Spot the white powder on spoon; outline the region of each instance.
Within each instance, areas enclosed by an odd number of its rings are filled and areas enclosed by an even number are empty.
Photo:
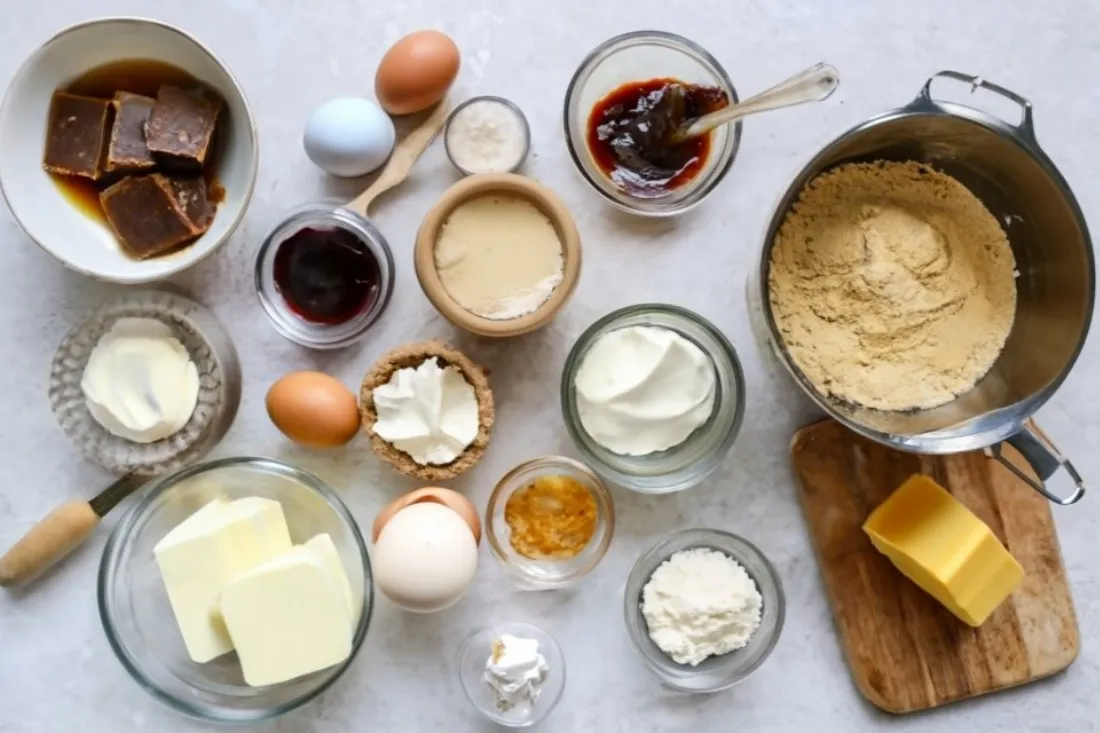
[[[755,583],[742,566],[724,553],[708,548],[694,548],[674,553],[654,571],[642,591],[642,610],[651,640],[676,663],[696,666],[709,657],[728,653],[746,646],[761,623],[762,598]]]

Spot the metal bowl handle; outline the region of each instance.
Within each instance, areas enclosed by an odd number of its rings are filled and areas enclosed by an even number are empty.
[[[1000,85],[986,80],[981,77],[950,70],[944,70],[934,74],[926,81],[917,98],[918,103],[934,103],[931,93],[931,85],[937,78],[948,78],[963,82],[971,86],[971,94],[979,88],[985,89],[1000,95],[1019,105],[1022,110],[1022,116],[1020,122],[1015,126],[1018,131],[1028,137],[1031,141],[1035,141],[1035,134],[1033,122],[1032,105],[1029,100],[1014,92]]]
[[[1028,420],[1022,430],[1005,441],[1019,452],[1039,477],[1039,482],[1032,478],[1004,456],[1001,443],[986,449],[986,453],[1035,490],[1054,503],[1064,506],[1074,504],[1082,498],[1085,492],[1085,486],[1082,478],[1073,465],[1038,427],[1033,421]],[[1064,469],[1075,484],[1075,489],[1067,496],[1056,495],[1046,488],[1045,481],[1060,470]]]

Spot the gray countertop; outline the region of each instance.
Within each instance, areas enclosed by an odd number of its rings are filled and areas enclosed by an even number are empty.
[[[1093,730],[1100,677],[1100,574],[1094,540],[1100,520],[1100,494],[1055,512],[1083,638],[1080,656],[1068,672],[1039,684],[903,719],[888,718],[865,703],[849,680],[788,468],[787,445],[794,430],[814,418],[815,409],[762,359],[746,315],[744,285],[773,205],[788,181],[818,148],[853,124],[910,100],[931,73],[947,68],[983,75],[1031,99],[1040,143],[1060,167],[1096,230],[1100,183],[1092,167],[1100,160],[1098,4],[928,0],[923,3],[683,0],[637,0],[633,3],[406,0],[378,3],[350,0],[202,0],[160,5],[136,0],[7,0],[0,15],[0,84],[6,84],[23,58],[58,28],[99,14],[154,15],[192,31],[220,55],[241,81],[257,113],[262,151],[258,186],[248,215],[227,249],[176,279],[222,318],[239,349],[246,382],[240,415],[215,455],[258,454],[280,457],[317,473],[341,491],[362,524],[387,500],[412,486],[375,460],[363,439],[325,456],[289,445],[267,420],[261,400],[271,382],[287,371],[317,367],[355,385],[374,358],[387,348],[426,337],[443,337],[492,369],[499,424],[484,463],[454,485],[482,505],[498,477],[522,459],[555,452],[573,453],[559,416],[557,381],[568,348],[586,325],[613,308],[653,299],[683,305],[713,320],[734,342],[745,365],[749,397],[744,428],[731,454],[706,483],[682,495],[652,499],[617,490],[617,539],[603,564],[576,591],[532,594],[514,591],[486,551],[469,598],[445,613],[417,618],[380,601],[364,648],[344,677],[318,701],[261,729],[272,731],[461,731],[486,729],[462,694],[453,661],[467,631],[492,620],[527,620],[546,626],[563,645],[570,672],[563,700],[542,731],[853,731],[876,727],[936,731]],[[513,98],[530,117],[534,148],[525,171],[557,190],[574,211],[585,246],[585,270],[574,300],[550,329],[509,343],[488,343],[458,334],[434,312],[416,284],[411,259],[414,232],[430,205],[455,178],[438,143],[423,157],[412,180],[374,209],[399,263],[398,285],[387,315],[361,346],[323,355],[294,347],[269,327],[252,290],[252,256],[265,232],[289,209],[308,200],[352,194],[355,184],[336,185],[308,162],[299,141],[309,110],[333,95],[371,95],[375,65],[388,44],[407,31],[435,26],[453,35],[465,55],[454,98],[487,92]],[[844,81],[826,104],[747,120],[739,157],[725,183],[702,207],[675,222],[647,223],[616,214],[597,201],[572,169],[561,133],[561,105],[568,79],[587,50],[614,34],[642,27],[685,34],[717,56],[746,95],[820,59],[836,65]],[[621,590],[640,551],[674,529],[710,524],[744,535],[759,545],[780,570],[790,604],[783,636],[771,659],[744,685],[710,697],[689,697],[662,689],[634,656],[621,619]],[[129,678],[104,641],[95,601],[96,568],[113,516],[84,549],[31,590],[0,596],[0,732],[179,733],[204,729],[157,703]],[[0,206],[0,342],[5,348],[0,403],[6,424],[0,456],[8,474],[0,486],[0,545],[5,546],[62,499],[91,496],[109,478],[72,449],[50,415],[46,394],[49,361],[63,334],[89,307],[115,290],[67,271],[33,244]],[[1089,481],[1100,484],[1100,393],[1094,387],[1100,348],[1093,337],[1074,372],[1038,418]],[[1014,110],[980,99],[976,103],[1007,116]],[[944,88],[961,100],[966,88]]]

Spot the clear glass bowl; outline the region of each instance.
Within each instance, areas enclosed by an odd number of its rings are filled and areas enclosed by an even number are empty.
[[[342,348],[357,342],[381,316],[390,301],[395,279],[395,267],[391,251],[384,237],[367,219],[352,211],[331,203],[320,203],[307,206],[293,213],[270,233],[261,245],[255,260],[254,283],[261,304],[275,329],[284,337],[305,347],[322,350]],[[274,277],[274,264],[279,245],[304,228],[330,229],[337,228],[351,232],[362,241],[377,261],[380,277],[378,292],[371,305],[346,322],[333,325],[310,322],[293,311],[287,304],[279,290]]]
[[[557,705],[564,690],[566,678],[565,660],[559,645],[549,633],[535,625],[524,623],[505,623],[489,628],[478,630],[469,635],[460,647],[457,662],[460,681],[468,699],[474,707],[493,723],[512,728],[520,728],[532,726],[544,720]],[[513,711],[502,711],[497,707],[495,692],[483,679],[486,663],[490,656],[493,642],[503,634],[538,639],[540,652],[547,662],[548,672],[531,714],[524,717]]]
[[[615,185],[596,164],[589,150],[587,140],[588,120],[593,107],[611,92],[627,83],[669,77],[690,83],[723,88],[734,104],[738,102],[737,93],[729,77],[718,61],[700,46],[681,36],[659,31],[637,31],[614,37],[596,47],[582,62],[570,82],[564,104],[564,131],[569,152],[579,172],[592,188],[612,205],[631,213],[654,217],[678,215],[694,208],[716,188],[732,166],[741,139],[741,122],[719,127],[712,132],[711,151],[703,169],[692,181],[661,198],[645,199],[630,196]]]
[[[241,457],[214,460],[196,464],[154,482],[115,528],[105,548],[98,577],[98,602],[102,624],[112,649],[131,676],[154,697],[181,712],[203,720],[225,723],[254,722],[273,718],[307,703],[331,685],[350,665],[364,641],[373,608],[373,580],[366,546],[354,519],[336,493],[316,477],[273,459]],[[203,665],[191,662],[179,633],[153,553],[154,545],[179,523],[210,500],[220,496],[235,498],[258,496],[279,500],[283,507],[293,542],[300,543],[321,532],[329,532],[340,554],[360,610],[350,656],[344,663],[285,683],[257,688],[245,685],[235,653],[230,653]]]
[[[713,324],[693,312],[676,306],[659,304],[641,304],[614,311],[597,321],[584,332],[573,346],[566,360],[561,379],[561,400],[564,419],[568,431],[584,460],[606,480],[641,493],[668,493],[687,489],[701,482],[715,469],[732,446],[739,431],[744,412],[744,376],[738,357],[731,343]],[[655,326],[673,330],[694,343],[709,357],[715,369],[717,392],[714,410],[707,422],[693,433],[682,443],[667,450],[639,456],[620,455],[607,450],[587,433],[580,421],[574,383],[578,371],[592,345],[602,336],[612,331],[631,326]]]
[[[763,664],[778,642],[785,618],[785,599],[778,573],[758,548],[746,540],[730,533],[713,529],[689,529],[672,534],[649,549],[637,560],[627,580],[624,601],[625,622],[630,640],[651,671],[667,686],[680,691],[695,693],[709,693],[729,688],[746,678]],[[692,548],[709,548],[724,553],[743,566],[755,583],[763,599],[760,625],[745,647],[723,655],[711,657],[694,667],[676,663],[657,647],[649,637],[647,624],[641,610],[642,591],[655,570],[674,553]]]
[[[532,589],[553,589],[566,587],[575,583],[594,569],[606,554],[613,537],[615,517],[612,497],[598,476],[581,463],[565,457],[549,456],[522,463],[505,475],[497,484],[489,499],[485,516],[485,524],[489,547],[494,557],[525,587]],[[509,528],[503,515],[509,496],[542,475],[567,475],[586,486],[595,500],[597,508],[597,525],[594,535],[582,552],[573,558],[561,560],[533,560],[517,553],[509,542]]]
[[[448,117],[443,132],[444,149],[449,160],[459,172],[466,176],[481,173],[513,173],[519,170],[530,153],[531,139],[530,127],[527,119],[520,107],[510,100],[502,97],[490,95],[482,95],[467,99],[455,107]],[[469,170],[460,165],[455,158],[451,133],[452,123],[460,113],[473,103],[488,102],[498,104],[508,109],[515,117],[522,127],[523,135],[523,146],[521,155],[512,165],[505,169],[499,170],[485,170],[479,171]]]

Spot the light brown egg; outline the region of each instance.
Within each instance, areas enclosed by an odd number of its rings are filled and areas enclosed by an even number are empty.
[[[330,448],[345,444],[357,433],[360,425],[358,406],[355,395],[340,381],[326,374],[314,371],[301,371],[287,374],[272,385],[266,396],[266,406],[269,417],[281,432],[296,443],[313,448]]]
[[[426,487],[405,494],[384,507],[377,515],[372,528],[372,541],[376,542],[383,528],[399,511],[413,504],[424,502],[432,502],[441,504],[458,513],[469,526],[477,544],[481,541],[481,525],[478,513],[472,502],[460,493],[446,488]]]
[[[458,74],[460,59],[458,47],[449,36],[437,30],[424,30],[409,34],[398,40],[384,55],[376,72],[375,91],[378,101],[387,112],[394,115],[412,114],[426,109],[443,99]]]

